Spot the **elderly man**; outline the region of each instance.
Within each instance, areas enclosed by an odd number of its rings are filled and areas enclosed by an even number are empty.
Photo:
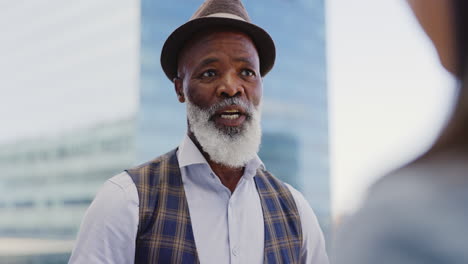
[[[245,9],[240,1],[228,0],[208,0],[200,7],[191,20],[174,31],[166,41],[162,51],[161,62],[164,72],[173,83],[179,100],[187,105],[188,132],[178,148],[154,160],[111,178],[100,191],[86,214],[70,263],[301,263],[328,263],[323,237],[314,213],[302,195],[290,186],[278,180],[267,171],[257,155],[261,139],[260,119],[262,92],[262,79],[274,65],[275,48],[271,37],[261,28],[251,23]]]

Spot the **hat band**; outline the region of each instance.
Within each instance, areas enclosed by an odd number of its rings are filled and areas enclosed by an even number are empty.
[[[239,20],[246,22],[246,20],[239,16],[233,14],[227,13],[215,13],[213,14],[208,15],[205,17],[214,17],[227,18]]]

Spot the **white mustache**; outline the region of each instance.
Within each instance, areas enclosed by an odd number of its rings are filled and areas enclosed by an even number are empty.
[[[233,98],[228,98],[220,102],[213,105],[204,111],[206,111],[211,118],[214,114],[221,109],[228,106],[232,106],[234,105],[239,106],[244,109],[246,117],[249,118],[251,117],[255,109],[254,105],[251,103],[246,102],[243,100],[237,97],[231,97]]]

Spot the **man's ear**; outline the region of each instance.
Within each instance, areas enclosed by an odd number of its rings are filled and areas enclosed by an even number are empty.
[[[183,80],[181,78],[177,77],[175,77],[173,81],[174,83],[175,92],[176,92],[179,102],[183,103],[185,102],[185,98],[183,90]]]

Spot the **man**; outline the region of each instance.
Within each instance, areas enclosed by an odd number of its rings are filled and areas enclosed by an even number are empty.
[[[260,120],[262,92],[262,79],[274,65],[275,48],[271,37],[261,28],[252,24],[241,2],[230,0],[208,0],[200,7],[191,20],[174,31],[165,42],[161,56],[161,64],[168,78],[173,82],[179,101],[187,104],[188,131],[186,136],[178,148],[150,162],[111,178],[100,191],[85,216],[70,263],[301,263],[328,263],[323,237],[314,213],[302,195],[290,186],[281,182],[268,173],[257,155],[261,137]]]

